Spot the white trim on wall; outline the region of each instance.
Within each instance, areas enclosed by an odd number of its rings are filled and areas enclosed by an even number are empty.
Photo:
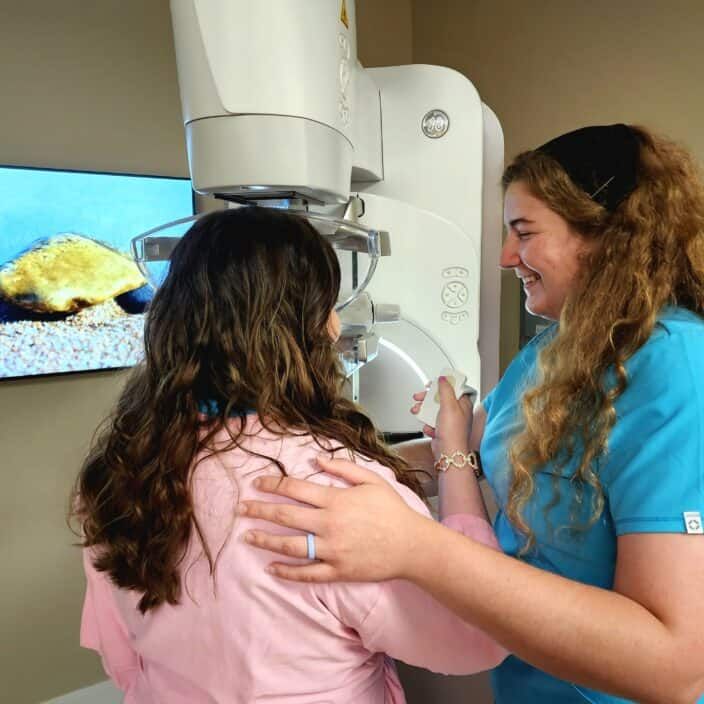
[[[73,691],[52,699],[42,704],[121,704],[122,700],[122,693],[112,685],[111,681],[107,681]]]

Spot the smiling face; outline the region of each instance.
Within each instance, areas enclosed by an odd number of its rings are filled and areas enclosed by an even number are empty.
[[[522,282],[526,297],[526,309],[532,314],[554,320],[558,319],[563,305],[577,278],[581,266],[580,256],[593,248],[593,244],[587,241],[574,231],[567,221],[530,193],[525,184],[515,180],[507,187],[504,205],[504,222],[507,234],[502,248],[500,264],[503,269],[513,269]]]

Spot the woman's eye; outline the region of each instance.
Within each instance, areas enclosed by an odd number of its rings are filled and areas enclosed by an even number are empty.
[[[534,233],[528,232],[518,232],[516,233],[519,239],[521,239],[529,236],[533,234]]]

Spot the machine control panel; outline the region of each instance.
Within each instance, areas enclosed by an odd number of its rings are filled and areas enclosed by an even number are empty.
[[[458,266],[443,268],[441,274],[443,280],[451,279],[444,284],[440,294],[441,302],[445,308],[441,313],[441,319],[446,322],[452,325],[456,325],[468,318],[469,314],[466,309],[460,310],[469,304],[470,295],[469,290],[465,282],[469,277],[469,272],[467,268]]]

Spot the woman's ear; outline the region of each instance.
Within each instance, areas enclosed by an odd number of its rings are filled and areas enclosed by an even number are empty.
[[[333,309],[330,314],[327,323],[327,329],[330,336],[333,342],[335,342],[339,339],[341,331],[341,322],[336,310]]]

